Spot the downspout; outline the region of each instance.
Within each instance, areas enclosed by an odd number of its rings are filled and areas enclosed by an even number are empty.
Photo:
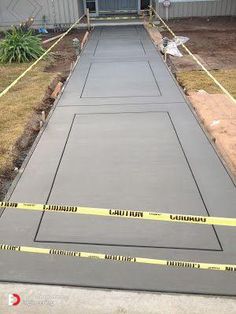
[[[141,0],[136,1],[139,3],[137,3],[138,7],[138,13],[140,16],[141,8]]]
[[[96,0],[96,16],[99,16],[99,0]]]

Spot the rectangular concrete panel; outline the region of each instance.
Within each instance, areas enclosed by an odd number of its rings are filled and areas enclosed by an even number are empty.
[[[101,62],[97,63],[93,63],[91,64],[87,79],[82,95],[82,97],[98,97],[102,98],[111,97],[111,98],[118,97],[135,97],[156,96],[160,95],[159,89],[152,70],[151,65],[147,62]]]
[[[106,56],[109,57],[110,55],[117,56],[121,56],[130,55],[130,53],[135,56],[143,56],[147,53],[146,52],[141,40],[137,39],[138,40],[130,40],[117,38],[113,40],[113,44],[111,46],[111,43],[109,39],[102,39],[98,41],[96,49],[94,55],[96,57],[102,57]]]
[[[112,39],[121,38],[126,38],[129,40],[131,40],[135,38],[139,38],[139,33],[138,28],[131,26],[130,28],[129,26],[124,28],[125,27],[121,27],[111,26],[112,27],[105,28],[101,28],[97,31],[99,31],[99,36],[101,39],[108,38]]]
[[[54,184],[49,199],[50,203],[62,202],[66,200],[73,203],[77,200],[83,206],[114,208],[119,207],[119,199],[123,199],[128,209],[137,209],[167,211],[175,213],[185,213],[197,215],[207,215],[207,211],[204,205],[185,156],[182,150],[169,116],[166,112],[144,113],[77,115],[74,121]],[[41,223],[37,240],[48,241],[87,243],[108,245],[159,247],[210,249],[220,249],[215,233],[211,226],[173,225],[169,223],[144,222],[136,221],[82,216],[76,217],[57,215],[46,213]],[[198,236],[200,232],[206,239],[203,243]],[[63,234],[61,230],[69,230]]]

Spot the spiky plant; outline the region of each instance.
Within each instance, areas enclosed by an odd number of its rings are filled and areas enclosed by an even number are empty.
[[[41,40],[38,35],[33,34],[32,30],[25,32],[20,28],[15,27],[11,30],[6,32],[4,40],[0,41],[0,63],[11,63],[15,62],[18,63],[29,62],[36,59],[41,56],[44,52],[41,42]]]

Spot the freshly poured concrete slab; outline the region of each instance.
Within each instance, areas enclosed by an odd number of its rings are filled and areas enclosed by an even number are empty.
[[[115,27],[103,28],[97,29],[99,33],[100,38],[102,39],[106,38],[113,39],[118,37],[119,38],[127,37],[127,39],[139,38],[140,27],[134,27],[130,26],[132,27]]]
[[[79,193],[80,204],[89,206],[94,207],[101,203],[106,194],[106,206],[117,207],[120,198],[125,200],[126,207],[135,209],[133,199],[135,195],[139,195],[140,201],[137,209],[157,209],[177,213],[186,213],[196,215],[207,215],[207,212],[175,132],[169,116],[167,112],[158,112],[154,113],[134,113],[77,115],[74,120],[60,166],[49,199],[50,203],[63,202],[65,194],[69,202],[76,202]],[[47,213],[41,222],[37,240],[48,241],[120,245],[151,247],[157,247],[213,249],[220,250],[220,246],[212,227],[184,225],[137,221],[113,219],[106,217],[91,217],[85,216],[64,218],[63,213],[55,219],[55,215]],[[204,234],[205,240],[204,242],[198,237],[199,233]],[[66,234],[62,234],[60,230],[69,230]]]
[[[114,53],[118,56],[126,55],[131,53],[136,56],[142,56],[146,54],[146,52],[141,40],[137,39],[138,40],[129,40],[129,41],[125,39],[113,39],[112,41],[112,46],[109,38],[105,38],[107,39],[101,39],[99,40],[95,51],[93,55],[97,57],[106,55],[108,58],[111,54],[115,54]]]
[[[102,62],[91,64],[83,92],[81,98],[90,97],[109,98],[122,97],[140,97],[159,96],[160,94],[159,89],[151,68],[150,64],[147,62],[113,62],[102,63]]]
[[[215,216],[235,217],[236,200],[235,185],[189,107],[171,75],[142,28],[130,27],[118,27],[95,30],[58,103],[47,126],[38,140],[9,194],[9,199],[22,202],[53,203],[111,208],[123,208]],[[7,209],[2,212],[0,220],[0,241],[9,244],[57,248],[122,255],[201,262],[236,264],[236,233],[234,228],[153,222],[129,221],[114,218],[77,216],[67,214],[32,212],[21,210]],[[207,271],[136,264],[131,264],[68,257],[0,252],[0,281],[7,281],[139,290],[230,295],[236,295],[236,275],[230,272]],[[117,41],[120,37],[121,42],[140,40],[145,48],[146,55],[133,57],[134,50],[108,55],[102,54],[95,56],[99,40]],[[121,65],[135,63],[133,71],[137,74],[148,62],[152,68],[154,84],[149,71],[136,78],[139,89],[133,85],[134,75],[129,73],[125,78],[118,75],[111,92],[106,92],[103,84],[113,84],[103,78],[110,73],[109,65],[113,63]],[[100,83],[89,79],[91,64],[98,68],[102,79]],[[114,97],[117,87],[119,97]]]
[[[142,28],[135,30],[127,27],[127,32],[114,29],[114,35],[110,36],[113,29],[108,30],[96,30],[86,48],[84,54],[75,70],[74,74],[77,79],[70,81],[62,97],[62,101],[59,106],[83,105],[124,104],[130,103],[142,105],[146,103],[157,103],[182,102],[182,95],[177,87],[175,81],[164,64],[161,58],[157,58],[156,48],[147,37],[146,31]],[[131,37],[130,32],[136,34]],[[123,35],[116,35],[116,33]]]

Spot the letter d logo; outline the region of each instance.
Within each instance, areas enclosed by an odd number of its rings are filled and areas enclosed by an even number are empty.
[[[19,304],[21,300],[20,296],[19,295],[14,293],[15,294],[9,294],[8,299],[8,305],[11,306],[15,306]]]

